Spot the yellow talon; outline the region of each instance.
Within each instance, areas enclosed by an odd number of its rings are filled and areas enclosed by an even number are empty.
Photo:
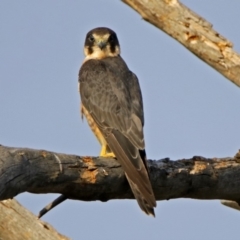
[[[115,158],[115,156],[113,152],[109,149],[108,145],[102,145],[101,151],[100,154],[101,157],[108,157]]]
[[[101,157],[106,157],[115,158],[115,156],[113,152],[109,152],[107,153],[103,156]]]

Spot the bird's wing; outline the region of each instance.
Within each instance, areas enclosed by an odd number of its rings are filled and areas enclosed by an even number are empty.
[[[155,207],[156,203],[151,184],[149,178],[146,163],[146,159],[143,132],[143,112],[141,91],[136,77],[133,73],[129,71],[125,63],[119,56],[115,58],[98,60],[90,60],[84,63],[79,74],[81,100],[83,105],[88,111],[104,136],[109,146],[122,166],[125,172],[135,197],[144,212],[154,215],[153,207]]]

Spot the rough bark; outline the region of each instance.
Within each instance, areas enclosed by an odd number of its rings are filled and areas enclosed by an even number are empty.
[[[41,240],[45,239],[50,240],[67,240],[70,239],[60,234],[50,225],[40,220],[34,215],[26,209],[19,204],[16,200],[12,200],[8,199],[10,200],[5,200],[0,202],[0,240]]]
[[[122,169],[117,160],[109,158],[85,157],[55,153],[43,150],[35,150],[23,148],[15,148],[0,146],[0,200],[11,198],[22,192],[41,193],[60,193],[70,199],[75,199],[87,201],[92,201],[96,200],[105,201],[112,199],[132,199],[133,196]],[[199,157],[174,161],[168,159],[164,159],[156,161],[148,160],[148,164],[150,172],[150,177],[156,198],[158,200],[177,198],[212,199],[222,199],[236,201],[240,201],[240,153],[234,157],[230,158],[214,159]]]
[[[157,27],[178,41],[194,54],[219,72],[238,86],[240,86],[240,55],[234,52],[232,43],[214,30],[211,24],[185,6],[177,0],[121,0],[137,11],[144,19]]]
[[[43,150],[36,150],[24,148],[16,148],[0,146],[0,201],[0,235],[0,239],[8,240],[13,239],[69,239],[58,233],[49,225],[37,219],[36,216],[25,209],[14,200],[9,199],[22,192],[41,193],[59,193],[65,195],[60,200],[61,203],[65,198],[89,201],[97,200],[106,201],[112,199],[120,199],[133,198],[133,196],[121,167],[116,159],[110,159],[86,156],[84,157],[55,153]],[[231,201],[222,201],[223,204],[239,210],[238,203],[240,199],[240,190],[239,186],[240,178],[240,152],[233,157],[223,158],[222,159],[214,158],[213,159],[196,156],[190,159],[185,159],[174,161],[169,160],[168,158],[156,161],[148,160],[148,164],[150,172],[150,177],[157,200],[177,198],[214,199],[226,199]]]

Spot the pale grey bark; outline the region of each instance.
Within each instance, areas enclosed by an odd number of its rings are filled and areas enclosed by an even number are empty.
[[[177,0],[121,0],[130,6],[140,14],[143,18],[145,20],[149,22],[168,34],[179,42],[194,54],[212,67],[231,81],[238,86],[240,86],[240,55],[233,50],[233,44],[228,40],[222,36],[212,28],[212,24],[207,21],[197,14],[185,6]],[[236,31],[238,31],[236,24]]]
[[[61,234],[58,233],[51,225],[40,220],[34,215],[26,209],[19,204],[16,200],[12,199],[7,199],[9,200],[4,200],[0,202],[0,239],[3,240],[44,240],[42,239],[51,240],[70,240],[70,239]]]

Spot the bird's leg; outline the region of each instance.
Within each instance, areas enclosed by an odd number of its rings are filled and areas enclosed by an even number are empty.
[[[95,122],[91,116],[82,104],[81,107],[81,112],[86,118],[91,129],[97,138],[102,148],[101,149],[100,156],[103,157],[108,157],[115,158],[115,156],[113,152],[111,150],[107,144],[106,140],[105,139]]]
[[[102,146],[100,154],[101,157],[110,157],[115,158],[115,155],[114,154],[110,149],[106,143],[105,143],[103,144],[102,145]]]

